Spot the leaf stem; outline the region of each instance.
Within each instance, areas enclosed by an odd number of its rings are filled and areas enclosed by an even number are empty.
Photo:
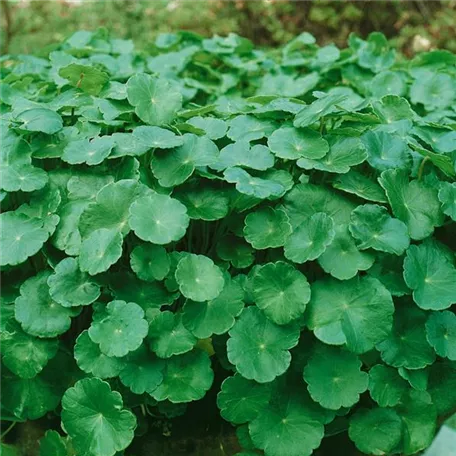
[[[424,170],[425,163],[430,160],[429,156],[425,156],[420,165],[418,172],[417,179],[420,180],[421,180]]]
[[[84,77],[84,73],[82,73],[81,72],[80,77],[76,85],[77,88],[80,88],[82,81]]]
[[[320,134],[323,134],[325,129],[326,120],[323,116],[321,119],[320,117],[320,126],[319,130]]]
[[[13,421],[7,429],[1,434],[0,439],[3,440],[6,435],[14,428],[17,423],[16,421]]]

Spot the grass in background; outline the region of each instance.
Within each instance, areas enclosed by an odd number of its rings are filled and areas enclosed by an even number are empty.
[[[225,1],[221,0],[122,0],[100,1],[74,0],[37,1],[19,0],[10,1],[2,0],[2,25],[1,40],[3,53],[33,53],[51,43],[62,40],[76,30],[84,29],[93,30],[100,26],[105,26],[117,36],[133,39],[139,48],[147,48],[158,33],[179,30],[191,30],[206,36],[234,32],[251,39],[258,45],[275,45],[284,43],[300,32],[307,31],[315,35],[320,43],[334,42],[339,45],[344,45],[350,32],[356,32],[364,36],[374,30],[379,30],[395,40],[394,44],[407,54],[430,47],[442,47],[456,52],[456,1],[340,1],[240,0]]]

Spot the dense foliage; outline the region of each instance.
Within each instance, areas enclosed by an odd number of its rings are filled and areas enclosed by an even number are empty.
[[[214,371],[224,379],[216,400],[222,417],[235,426],[245,455],[298,456],[311,455],[325,437],[345,432],[363,454],[414,454],[430,445],[439,421],[456,409],[456,299],[455,236],[456,204],[456,56],[447,51],[426,52],[410,60],[399,59],[379,32],[364,40],[352,34],[348,49],[316,46],[314,37],[304,32],[279,50],[263,51],[236,35],[204,39],[192,33],[161,34],[151,55],[135,53],[132,42],[110,38],[103,30],[94,33],[78,31],[43,59],[26,55],[2,58],[1,111],[1,147],[2,383],[2,421],[36,420],[51,412],[58,415],[65,438],[52,429],[41,442],[41,455],[111,456],[128,448],[147,415],[170,418],[184,414],[186,404],[202,399],[214,385]]]

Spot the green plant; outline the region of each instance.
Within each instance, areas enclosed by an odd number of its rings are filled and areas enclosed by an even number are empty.
[[[0,250],[2,270],[2,420],[14,423],[59,413],[65,437],[50,429],[41,442],[41,454],[105,456],[127,451],[139,422],[185,414],[185,404],[202,399],[214,384],[214,369],[224,379],[216,400],[222,417],[237,426],[244,453],[271,456],[311,455],[325,437],[345,433],[364,454],[413,454],[430,446],[438,423],[456,408],[456,285],[454,230],[456,217],[455,146],[456,57],[448,51],[431,51],[409,60],[399,59],[382,34],[373,32],[366,41],[352,34],[348,49],[316,46],[314,37],[304,32],[279,50],[255,50],[251,42],[234,34],[208,39],[186,32],[158,36],[152,54],[136,53],[130,41],[112,39],[104,29],[94,32],[79,31],[53,49],[47,59],[24,55],[3,57],[1,64],[2,202]]]

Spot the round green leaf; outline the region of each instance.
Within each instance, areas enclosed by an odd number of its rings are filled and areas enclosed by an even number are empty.
[[[304,379],[308,385],[308,390],[312,399],[327,409],[336,410],[342,407],[350,407],[359,401],[359,395],[368,389],[368,375],[361,371],[362,363],[358,356],[343,349],[338,347],[332,347],[320,345],[308,362],[304,369]]]
[[[66,162],[72,164],[79,164],[84,163],[91,166],[97,165],[103,162],[110,154],[115,145],[114,139],[109,136],[104,136],[102,137],[97,137],[91,140],[87,139],[88,138],[70,142],[65,148],[61,159]]]
[[[291,357],[289,350],[297,344],[299,339],[299,327],[295,325],[280,326],[273,323],[256,307],[247,307],[241,314],[238,320],[229,332],[230,338],[227,343],[228,360],[235,365],[238,372],[247,379],[263,383],[269,382],[286,371],[290,365]]]
[[[410,98],[412,103],[416,104],[420,103],[424,106],[426,110],[431,111],[435,109],[442,109],[451,105],[454,99],[454,95],[456,88],[456,83],[453,77],[449,74],[433,72],[429,71],[420,75],[420,77],[415,80],[410,89]]]
[[[367,151],[367,160],[371,167],[381,171],[389,169],[393,169],[408,168],[410,163],[410,150],[404,140],[388,132],[378,131],[368,131],[362,136],[362,141]]]
[[[71,317],[75,316],[79,313],[79,309],[66,308],[55,302],[50,296],[47,281],[51,273],[50,271],[42,271],[37,275],[26,280],[21,286],[20,291],[20,295],[15,302],[15,315],[16,319],[21,325],[24,331],[31,335],[39,337],[55,337],[66,332],[70,328],[71,322]]]
[[[163,376],[163,382],[154,391],[150,393],[154,399],[161,401],[168,400],[173,403],[184,403],[198,400],[204,397],[206,393],[213,384],[214,374],[211,368],[211,363],[208,354],[204,351],[196,349],[186,354],[178,356],[173,356],[166,361]]]
[[[257,170],[266,170],[270,168],[274,165],[274,157],[268,148],[263,145],[254,145],[252,148],[247,141],[238,141],[224,147],[220,152],[217,162],[209,166],[217,171],[221,171],[235,166],[249,168]]]
[[[11,265],[16,265],[24,262],[27,258],[36,254],[42,247],[49,237],[49,233],[43,226],[43,220],[34,218],[30,218],[25,215],[12,212],[3,212],[0,216],[0,224],[2,228],[0,235],[0,249],[1,253],[0,266]]]
[[[58,341],[54,339],[47,340],[34,337],[24,332],[16,322],[7,323],[6,329],[0,335],[0,339],[2,347],[2,363],[12,372],[22,378],[34,378],[56,354],[58,349]]]
[[[296,263],[303,263],[317,259],[326,249],[329,244],[333,241],[335,235],[333,218],[324,213],[316,213],[310,217],[307,222],[294,229],[286,241],[284,247],[284,253],[286,258]]]
[[[448,310],[443,312],[435,312],[430,315],[426,323],[426,336],[429,343],[434,349],[437,354],[442,357],[446,357],[452,361],[456,361],[456,315]]]
[[[244,291],[237,281],[225,279],[225,286],[219,295],[214,299],[202,302],[197,302],[188,300],[185,304],[183,310],[183,324],[193,335],[200,339],[205,339],[215,334],[220,335],[226,333],[235,324],[235,319],[241,312],[244,307]]]
[[[346,198],[336,193],[327,187],[305,183],[301,184],[295,185],[292,190],[285,195],[281,208],[288,216],[293,229],[295,229],[305,222],[307,223],[311,216],[322,211],[332,218],[336,228],[340,225],[347,225],[350,221],[350,215],[356,205]],[[313,204],[308,204],[310,200]]]
[[[130,225],[136,234],[140,239],[161,245],[176,241],[183,237],[189,224],[189,219],[185,206],[177,200],[166,195],[160,194],[151,194],[136,199],[131,206],[130,211]]]
[[[367,157],[366,150],[358,137],[349,137],[333,135],[328,138],[329,146],[329,152],[322,158],[318,160],[312,157],[300,158],[297,162],[297,166],[306,169],[315,169],[332,173],[347,173],[351,167],[359,164],[365,161]]]
[[[442,310],[448,308],[456,302],[456,269],[452,261],[438,248],[438,244],[433,241],[428,241],[418,245],[413,245],[407,250],[406,257],[404,261],[404,278],[407,286],[413,290],[413,298],[417,305],[423,309]]]
[[[334,188],[352,194],[356,195],[363,199],[375,202],[386,203],[387,201],[384,191],[377,183],[357,171],[352,169],[349,172],[338,177],[333,183]]]
[[[178,89],[178,85],[165,79],[154,77],[148,74],[140,73],[131,77],[127,82],[127,96],[129,103],[135,107],[135,112],[142,121],[148,124],[159,126],[171,123],[182,106],[182,96]]]
[[[359,450],[366,454],[380,455],[390,454],[397,446],[400,442],[402,435],[402,422],[399,416],[394,410],[381,408],[375,408],[373,409],[361,409],[356,412],[350,420],[349,431],[349,436]]]
[[[193,134],[185,134],[183,137],[183,144],[172,150],[156,150],[153,156],[150,165],[153,173],[163,187],[171,187],[179,185],[186,181],[193,173],[196,167],[210,165],[216,162],[219,154],[218,148],[211,140],[206,137],[199,137]]]
[[[30,192],[43,188],[48,182],[48,176],[46,172],[40,168],[35,167],[28,164],[23,164],[21,165],[10,165],[2,169],[2,181],[0,185],[0,188],[8,192],[13,192],[17,191]]]
[[[329,152],[329,146],[327,141],[317,132],[309,128],[305,128],[299,129],[291,127],[281,127],[272,134],[268,139],[268,146],[273,153],[278,157],[284,159],[292,159],[296,160],[301,158],[316,159],[324,157]]]
[[[383,123],[390,124],[394,122],[409,119],[414,119],[416,116],[409,103],[405,98],[394,95],[384,95],[380,101],[373,101],[372,106],[374,111]]]
[[[350,234],[347,226],[343,225],[339,225],[335,231],[335,237],[318,259],[319,263],[325,272],[340,280],[346,280],[355,277],[358,271],[368,270],[373,265],[375,258],[372,253],[360,251],[357,247],[353,238]]]
[[[255,97],[259,104],[264,102],[266,103],[256,107],[253,113],[260,115],[262,114],[269,115],[273,117],[276,115],[283,115],[283,113],[288,113],[295,114],[300,111],[305,103],[300,100],[295,99],[291,99],[272,96],[264,96],[260,95],[257,97]]]
[[[86,272],[91,275],[95,275],[106,271],[119,260],[122,254],[122,249],[123,239],[121,233],[113,229],[106,229],[102,228],[91,233],[83,242],[81,246],[79,260],[79,266],[81,271]]]
[[[164,365],[163,361],[157,358],[146,349],[143,344],[139,349],[127,355],[125,361],[125,365],[119,376],[122,384],[128,387],[133,393],[138,394],[150,393],[156,389],[163,381],[163,373]]]
[[[252,297],[257,306],[261,309],[268,318],[275,323],[281,325],[287,324],[303,315],[307,304],[310,299],[310,287],[306,278],[303,274],[287,263],[280,261],[275,263],[271,263],[258,267],[255,271],[250,284]]]
[[[85,273],[80,271],[77,260],[73,258],[66,258],[55,266],[54,273],[48,278],[49,292],[52,299],[58,303],[65,307],[74,307],[88,305],[97,300],[100,295],[100,287]]]
[[[224,120],[211,117],[207,117],[195,116],[188,120],[187,123],[201,129],[205,131],[207,137],[212,140],[216,140],[222,138],[226,133],[227,129],[227,125]]]
[[[279,197],[285,192],[285,187],[283,184],[272,179],[256,177],[252,176],[246,171],[238,167],[232,167],[224,171],[224,178],[227,182],[236,184],[236,190],[243,194],[256,197],[261,199],[265,199],[271,197]]]
[[[65,392],[62,399],[62,425],[71,438],[72,444],[77,452],[89,456],[114,456],[116,452],[124,450],[133,441],[136,418],[130,411],[124,409],[121,395],[115,391],[111,391],[109,384],[97,378],[86,378],[79,381]]]
[[[397,405],[408,388],[406,381],[401,377],[396,369],[391,367],[379,364],[372,367],[369,371],[369,393],[373,400],[381,407],[392,407]]]
[[[170,151],[159,151],[155,152],[150,164],[152,172],[159,182],[162,187],[173,187],[181,184],[187,180],[192,175],[195,170],[195,166],[191,156],[192,149],[182,146]]]
[[[144,312],[139,305],[132,302],[128,303],[124,301],[117,300],[110,302],[101,312],[94,314],[94,319],[88,331],[91,340],[99,345],[101,352],[107,356],[124,357],[128,352],[136,350],[141,344],[148,332],[148,324],[144,317]]]
[[[249,433],[256,448],[263,449],[266,456],[310,456],[322,441],[324,434],[325,413],[320,410],[316,404],[301,391],[292,391],[288,394],[281,394],[273,400],[267,408],[249,423]]]
[[[298,128],[307,127],[321,119],[321,118],[339,110],[339,103],[345,101],[347,97],[345,94],[334,93],[332,94],[326,94],[313,102],[309,105],[303,107],[296,115],[294,122],[294,127]]]
[[[243,232],[246,240],[257,250],[283,246],[288,237],[291,233],[292,229],[287,216],[283,211],[269,207],[265,207],[247,215]]]
[[[198,340],[186,329],[182,323],[182,315],[167,311],[157,313],[149,322],[149,327],[148,340],[150,348],[159,358],[169,358],[174,355],[178,355],[186,353],[192,350]]]
[[[74,357],[78,365],[81,370],[96,377],[107,378],[117,377],[125,366],[127,361],[123,358],[110,357],[101,352],[99,345],[93,342],[89,336],[88,331],[84,330],[77,338],[74,348]]]
[[[139,141],[139,143],[149,149],[155,148],[166,149],[181,146],[184,142],[184,137],[175,135],[172,131],[167,130],[163,128],[151,126],[138,126],[133,131],[133,137]]]
[[[267,137],[275,130],[275,124],[268,120],[259,119],[253,116],[243,115],[235,117],[229,121],[229,129],[227,135],[232,141],[246,141],[250,142],[256,140]]]
[[[97,96],[103,87],[109,80],[109,75],[105,72],[95,67],[74,63],[68,64],[70,65],[65,66],[58,71],[59,76],[68,80],[71,85],[81,89],[91,95]]]
[[[383,361],[389,365],[398,368],[403,367],[407,369],[421,369],[431,364],[435,361],[435,352],[427,341],[425,329],[426,314],[415,307],[402,307],[396,310],[394,320],[393,330],[382,342],[378,343],[376,348],[380,351]]]
[[[288,97],[298,97],[303,95],[312,90],[316,86],[320,79],[320,77],[317,72],[313,72],[300,77],[295,77],[291,75],[279,73],[277,74],[266,74],[262,77],[261,84],[257,92],[260,98],[262,96],[275,96],[273,95]]]
[[[456,138],[454,131],[450,131],[436,125],[432,126],[428,124],[422,126],[420,125],[414,126],[413,133],[421,140],[425,143],[430,146],[438,153],[447,153],[453,151]]]
[[[132,269],[139,278],[146,281],[163,280],[168,275],[170,268],[170,260],[167,252],[163,247],[151,244],[142,244],[135,247],[131,253],[130,258],[130,264]]]
[[[317,338],[326,343],[340,345],[345,343],[350,351],[357,353],[364,353],[372,349],[378,343],[384,340],[391,332],[394,308],[391,296],[387,289],[376,279],[369,277],[360,277],[341,282],[333,279],[325,279],[312,283],[311,298],[306,311],[308,329],[313,330]]]
[[[137,136],[132,133],[113,133],[112,137],[115,143],[114,149],[112,151],[109,157],[111,158],[116,158],[128,156],[132,156],[136,157],[144,155],[152,146],[149,146],[147,142],[142,142],[140,134]],[[152,128],[160,128],[158,127],[149,127]],[[141,126],[136,128],[142,128]]]
[[[220,294],[225,284],[225,280],[219,267],[215,265],[211,259],[202,255],[187,254],[179,262],[176,269],[175,276],[181,292],[185,297],[198,302],[213,300]]]
[[[387,210],[382,206],[366,204],[367,205],[359,206],[351,213],[351,222],[349,226],[351,235],[358,241],[357,245],[361,250],[371,248],[393,254],[402,255],[409,246],[410,242],[407,226],[401,221],[390,217]]]
[[[434,226],[440,226],[443,220],[443,216],[440,210],[440,203],[437,196],[437,190],[427,186],[420,181],[416,180],[409,182],[407,172],[403,170],[388,170],[383,172],[378,180],[385,191],[393,212],[396,217],[407,225],[410,237],[415,240],[420,240],[429,236],[434,230]]]
[[[91,197],[96,197],[96,201],[89,204],[84,210],[80,217],[79,230],[83,239],[87,238],[90,234],[102,228],[116,231],[125,235],[129,232],[130,228],[128,224],[130,206],[139,196],[141,188],[135,180],[126,179],[115,182],[107,183],[105,181],[97,179],[92,188],[87,188],[88,184],[85,180],[78,183],[82,186],[85,186]],[[70,184],[71,180],[68,184],[73,191],[74,197],[78,199],[82,197],[82,189],[74,182]]]
[[[190,189],[182,188],[182,191],[173,194],[176,198],[186,206],[188,214],[191,219],[210,221],[213,221],[225,218],[228,214],[230,206],[230,201],[226,192],[210,188],[200,187],[201,188]]]
[[[62,117],[56,112],[50,109],[45,108],[38,105],[38,107],[27,109],[14,115],[16,121],[23,123],[20,126],[21,129],[33,132],[40,132],[51,135],[62,129],[63,125]]]
[[[253,381],[247,380],[238,374],[234,375],[225,379],[221,386],[221,389],[217,396],[217,404],[220,410],[221,416],[226,420],[234,424],[241,424],[251,421],[264,411],[268,405],[271,393],[269,384],[260,384]]]
[[[370,89],[374,97],[379,98],[383,97],[386,94],[396,95],[400,96],[405,94],[407,88],[405,75],[398,72],[390,71],[386,70],[379,73],[373,78],[370,85]]]

